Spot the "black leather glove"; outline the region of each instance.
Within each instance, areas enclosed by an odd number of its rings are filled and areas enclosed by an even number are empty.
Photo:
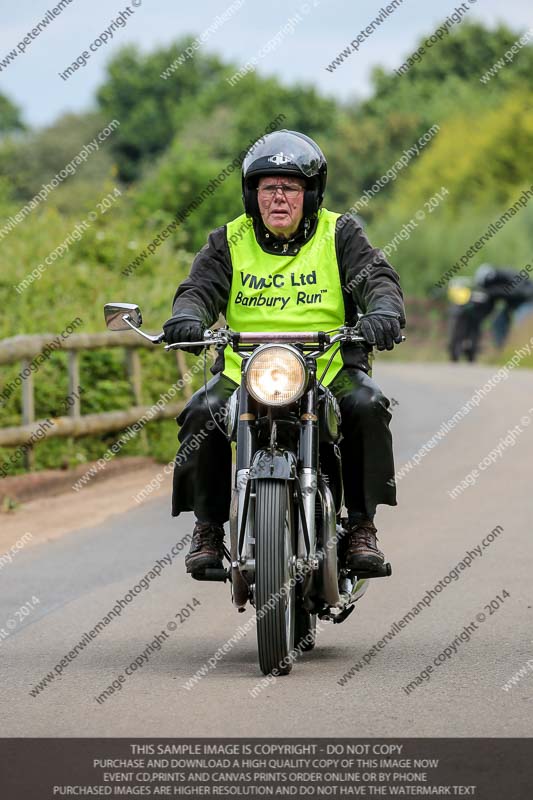
[[[166,344],[172,344],[180,342],[199,341],[203,339],[205,330],[204,326],[198,319],[179,317],[172,317],[164,323],[163,328]],[[202,353],[204,348],[200,346],[195,347],[184,347],[183,350],[198,355]]]
[[[400,327],[398,316],[392,312],[382,312],[376,311],[363,315],[359,320],[359,326],[361,334],[369,345],[376,346],[378,350],[392,350],[395,343],[400,343],[402,340]]]

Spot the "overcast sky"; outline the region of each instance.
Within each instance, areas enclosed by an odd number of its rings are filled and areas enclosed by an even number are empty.
[[[379,64],[392,68],[402,63],[422,34],[430,34],[460,3],[447,0],[405,0],[341,67],[330,73],[325,68],[380,12],[389,0],[279,0],[245,0],[242,5],[202,46],[207,51],[215,52],[241,66],[251,59],[292,17],[294,31],[283,37],[278,47],[258,62],[257,69],[260,74],[277,76],[287,81],[307,81],[324,93],[343,99],[368,94],[370,69]],[[93,53],[85,67],[79,69],[65,82],[59,76],[112,22],[126,7],[127,0],[74,0],[10,63],[0,71],[0,92],[5,93],[22,108],[25,120],[32,125],[44,125],[51,122],[62,112],[87,110],[93,104],[95,91],[104,79],[106,64],[119,47],[135,42],[144,52],[168,44],[185,34],[200,35],[232,4],[233,0],[199,0],[185,3],[168,0],[129,0],[131,12],[125,26],[116,30],[111,41]],[[0,64],[59,0],[19,0],[14,4],[3,1],[0,47]],[[514,29],[523,30],[533,25],[532,0],[464,0],[468,8],[467,18],[480,19],[491,26],[503,21]]]

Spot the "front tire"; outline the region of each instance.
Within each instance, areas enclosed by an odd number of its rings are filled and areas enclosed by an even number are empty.
[[[295,552],[295,531],[291,484],[280,480],[265,479],[256,481],[255,520],[255,566],[258,650],[260,669],[267,676],[274,671],[278,674],[286,675],[292,670],[292,660],[289,656],[294,648],[295,622],[295,581],[290,579]]]
[[[450,324],[450,329],[448,349],[451,362],[459,362],[463,354],[463,350],[465,337],[465,327],[464,320],[460,317],[455,317]]]

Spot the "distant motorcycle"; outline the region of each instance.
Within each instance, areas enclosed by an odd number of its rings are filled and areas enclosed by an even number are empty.
[[[492,309],[493,302],[487,293],[482,290],[473,288],[466,280],[458,279],[450,282],[447,293],[450,304],[448,350],[450,360],[456,362],[464,357],[468,362],[475,362],[480,350],[481,322]]]
[[[308,332],[238,333],[225,328],[206,332],[203,341],[165,345],[165,350],[197,346],[231,346],[242,358],[242,380],[227,404],[223,433],[236,444],[236,467],[230,513],[230,552],[225,551],[228,569],[206,569],[199,579],[231,582],[233,604],[242,612],[248,600],[256,609],[259,664],[263,673],[289,674],[294,659],[289,655],[297,649],[310,651],[315,645],[316,617],[342,623],[368,588],[368,579],[392,574],[389,562],[370,572],[355,574],[339,565],[337,545],[341,543],[347,521],[341,515],[343,496],[340,450],[340,413],[336,399],[317,377],[317,357],[340,343],[364,341],[355,328],[342,327],[332,332]],[[141,332],[142,316],[137,305],[116,303],[105,305],[106,325],[112,330],[132,329],[156,345],[164,341],[164,334],[151,336]]]

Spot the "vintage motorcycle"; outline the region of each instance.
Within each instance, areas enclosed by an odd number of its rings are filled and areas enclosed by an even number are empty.
[[[338,556],[347,520],[341,517],[343,498],[340,452],[340,411],[334,395],[320,383],[323,376],[317,377],[317,357],[344,342],[364,342],[356,328],[343,327],[327,332],[238,333],[225,328],[206,331],[203,341],[165,345],[166,350],[203,345],[222,348],[229,344],[242,358],[242,380],[227,404],[223,432],[236,446],[236,464],[230,512],[230,551],[225,551],[228,569],[206,569],[199,579],[230,581],[234,605],[242,612],[249,601],[256,609],[257,637],[260,668],[264,674],[289,674],[294,660],[290,654],[314,648],[317,617],[341,624],[368,588],[368,579],[392,575],[389,562],[370,572],[355,574],[340,566]],[[105,306],[106,325],[113,330],[132,329],[155,344],[164,342],[164,334],[152,336],[139,331],[143,319],[138,305],[111,302]]]
[[[479,354],[481,341],[481,322],[492,309],[493,303],[485,291],[473,287],[469,279],[458,278],[451,280],[447,292],[447,296],[449,303],[449,320],[448,351],[450,360],[455,362],[460,361],[463,357],[470,362],[475,362]]]

